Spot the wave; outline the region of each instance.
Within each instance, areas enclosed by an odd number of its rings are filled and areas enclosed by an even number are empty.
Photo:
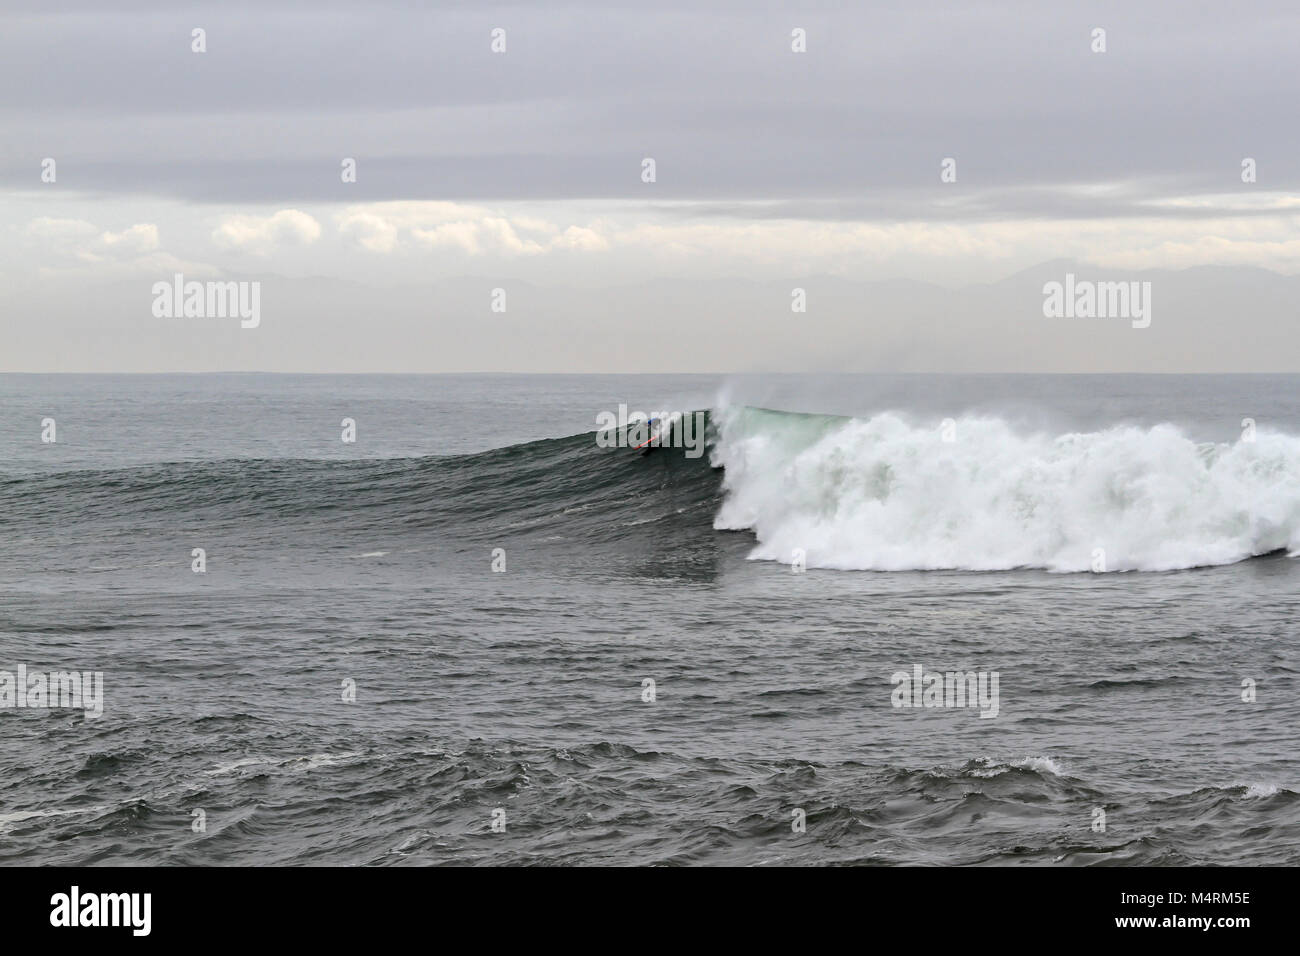
[[[1197,443],[1171,425],[1114,427],[1090,433],[1020,434],[998,417],[968,417],[931,425],[915,424],[892,412],[865,418],[847,418],[734,407],[715,413],[714,464],[723,466],[725,500],[714,521],[715,529],[752,530],[758,542],[749,557],[791,563],[800,550],[808,567],[854,570],[936,570],[1163,571],[1226,564],[1281,550],[1294,554],[1300,547],[1300,438],[1260,429],[1254,442]]]
[[[593,433],[530,442],[470,455],[364,460],[230,459],[11,476],[0,482],[0,540],[16,545],[56,534],[90,540],[193,527],[270,539],[300,529],[366,537],[357,555],[374,557],[394,536],[435,534],[454,542],[538,535],[552,541],[605,542],[614,548],[653,537],[655,548],[685,547],[716,530],[752,532],[750,558],[791,564],[800,550],[809,568],[881,571],[941,570],[1164,571],[1225,564],[1280,551],[1300,553],[1300,438],[1259,428],[1254,442],[1196,443],[1172,425],[1115,427],[1088,433],[1026,433],[995,417],[966,417],[946,423],[917,423],[893,412],[859,419],[727,406],[707,414],[708,457],[688,459],[676,448],[642,457],[625,448],[598,448]]]
[[[209,529],[229,528],[251,536],[274,537],[293,529],[423,534],[447,532],[457,539],[540,533],[570,537],[616,539],[630,527],[668,523],[668,527],[647,528],[657,534],[670,533],[689,521],[707,530],[719,498],[719,482],[706,457],[686,458],[679,449],[662,449],[644,458],[628,448],[599,448],[594,432],[503,447],[475,454],[345,461],[304,459],[229,459],[13,475],[0,479],[0,541],[72,530],[74,526],[139,531],[170,530],[186,523]]]

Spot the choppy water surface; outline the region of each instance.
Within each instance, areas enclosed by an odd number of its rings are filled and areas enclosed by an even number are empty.
[[[335,864],[528,863],[1228,864],[1300,862],[1296,624],[1300,538],[1300,435],[1292,376],[717,378],[698,377],[234,376],[0,376],[0,670],[103,672],[105,702],[98,719],[73,709],[0,708],[0,859],[10,863]],[[643,410],[711,408],[707,456],[597,448],[594,416],[623,402]],[[891,674],[922,670],[998,672],[998,716],[982,719],[978,708],[894,708]],[[40,442],[43,418],[56,418],[58,443]],[[357,421],[357,443],[339,441],[344,416]],[[193,548],[205,550],[206,573],[192,572]]]

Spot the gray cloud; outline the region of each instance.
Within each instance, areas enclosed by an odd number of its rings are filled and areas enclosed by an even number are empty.
[[[405,199],[692,199],[719,202],[734,215],[744,199],[782,200],[800,216],[891,218],[1095,217],[1133,214],[1133,200],[1238,190],[1241,157],[1258,159],[1261,189],[1300,188],[1300,128],[1287,120],[1299,96],[1300,9],[1288,4],[1099,3],[1065,7],[1043,3],[808,5],[791,12],[775,5],[588,3],[554,5],[270,2],[206,5],[109,2],[60,7],[11,2],[0,16],[0,186],[30,189],[44,155],[60,159],[60,183],[90,192],[232,202]],[[1084,201],[1063,187],[1095,182],[1140,182],[1140,193]],[[342,194],[337,165],[344,155],[362,164],[358,183]],[[958,159],[958,184],[940,188],[937,164],[947,155]],[[808,30],[808,53],[791,54],[788,35],[795,25]],[[638,180],[643,155],[658,162],[658,182],[649,187]],[[1091,53],[1088,34],[1096,25],[1107,29],[1108,53]],[[208,53],[190,53],[189,30],[207,29]],[[508,53],[490,53],[489,30],[507,29]]]

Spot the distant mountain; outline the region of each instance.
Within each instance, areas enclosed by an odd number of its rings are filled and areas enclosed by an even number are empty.
[[[1235,372],[1300,371],[1300,277],[1243,267],[1201,267],[1180,271],[1127,272],[1060,260],[1032,267],[999,281],[953,289],[907,280],[859,282],[825,275],[764,281],[660,279],[593,290],[544,286],[513,280],[474,276],[384,289],[329,278],[237,277],[261,281],[261,326],[247,331],[229,319],[154,318],[151,285],[170,276],[111,282],[25,277],[0,288],[0,312],[6,332],[0,368],[7,371],[628,371]],[[1080,281],[1151,282],[1151,325],[1140,330],[1124,319],[1045,318],[1043,285],[1063,281],[1070,272]],[[806,312],[792,312],[792,289],[805,290]],[[492,311],[493,289],[505,289],[505,313]]]

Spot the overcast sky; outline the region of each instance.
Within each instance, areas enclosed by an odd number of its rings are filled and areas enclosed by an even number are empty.
[[[170,276],[351,281],[375,288],[387,311],[414,315],[427,283],[464,276],[582,290],[651,280],[918,279],[950,288],[996,281],[1045,261],[1068,258],[1102,271],[1248,265],[1291,275],[1300,272],[1300,6],[1293,2],[935,3],[578,2],[540,4],[404,2],[0,2],[0,336],[0,370],[197,368],[235,360],[244,368],[295,368],[290,352],[205,352],[206,358],[156,346],[149,287]],[[319,356],[302,370],[411,369],[412,355],[373,351],[359,368],[348,354]],[[107,285],[135,282],[143,314],[94,314]],[[589,326],[593,315],[547,317],[557,340]],[[133,340],[118,354],[76,331],[91,327]],[[740,318],[711,302],[692,322],[733,326]],[[737,366],[755,365],[762,342],[738,346]],[[464,362],[488,362],[492,340],[487,332]],[[545,359],[557,371],[588,370],[556,351]],[[356,159],[357,182],[341,182],[343,159]],[[956,182],[940,181],[944,159],[956,160]],[[192,52],[194,28],[205,30],[206,53]],[[1242,182],[1244,159],[1254,159],[1257,182]],[[55,160],[56,181],[42,182],[43,160]],[[792,51],[793,30],[806,32],[806,52]],[[655,160],[655,182],[642,181],[644,159]],[[491,49],[496,28],[504,30],[505,53]],[[39,312],[46,338],[26,328]],[[435,355],[417,366],[440,370]],[[581,313],[582,295],[564,300]],[[936,350],[935,369],[952,365]]]

